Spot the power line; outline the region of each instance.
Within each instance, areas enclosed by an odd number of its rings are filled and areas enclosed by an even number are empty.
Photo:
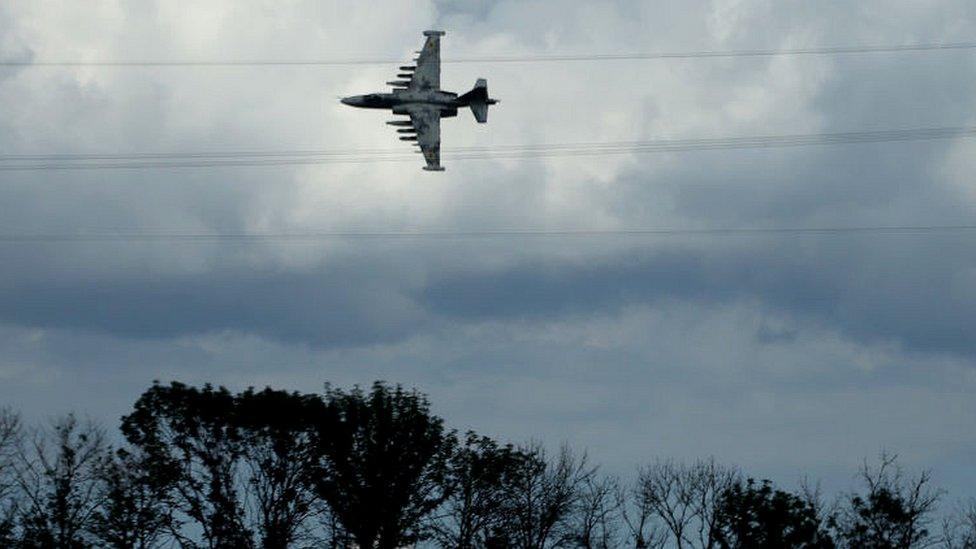
[[[0,243],[34,243],[129,241],[143,242],[149,241],[196,242],[221,241],[315,241],[344,239],[387,240],[413,239],[420,240],[447,239],[573,238],[590,237],[664,237],[697,236],[709,237],[783,235],[813,235],[836,236],[862,234],[902,235],[944,233],[965,233],[976,232],[976,225],[891,225],[883,226],[776,227],[687,229],[681,228],[613,229],[523,229],[455,231],[341,231],[238,233],[129,232],[123,231],[96,233],[0,233]]]
[[[442,149],[442,157],[449,161],[484,159],[518,159],[572,156],[589,156],[790,147],[935,140],[976,137],[976,126],[846,132],[686,139],[475,146]],[[218,167],[308,165],[348,163],[399,162],[415,161],[417,157],[400,149],[297,149],[290,150],[199,152],[111,153],[70,154],[16,154],[0,155],[0,171],[90,170],[99,169],[210,168]]]
[[[546,144],[499,145],[457,147],[446,147],[441,150],[448,153],[469,153],[503,151],[513,151],[593,148],[640,147],[655,147],[659,148],[738,145],[750,146],[781,142],[807,144],[813,142],[875,142],[879,140],[924,139],[952,138],[976,134],[976,126],[938,127],[801,134],[785,134],[733,137],[619,141],[603,142],[577,142]],[[243,158],[403,154],[403,148],[384,148],[380,149],[299,149],[277,150],[237,150],[206,152],[144,152],[122,153],[67,153],[45,154],[0,154],[0,162],[21,161],[173,159],[192,158]]]
[[[673,52],[646,52],[591,54],[546,54],[511,56],[491,56],[456,58],[444,58],[441,63],[513,63],[647,60],[792,56],[858,54],[944,51],[976,49],[976,41],[944,43],[923,43],[895,45],[836,46],[786,49],[712,50]],[[398,57],[382,58],[248,60],[127,60],[95,61],[51,60],[0,61],[0,66],[17,67],[205,67],[318,66],[382,65],[399,63],[402,59]]]

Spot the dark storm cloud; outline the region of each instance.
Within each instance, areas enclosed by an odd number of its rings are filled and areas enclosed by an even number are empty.
[[[396,340],[423,329],[424,321],[397,293],[397,289],[385,280],[362,275],[360,266],[306,272],[284,272],[259,269],[200,274],[139,275],[129,272],[123,278],[110,275],[93,279],[44,276],[5,285],[0,291],[0,320],[13,325],[106,334],[122,338],[161,339],[226,331],[257,335],[276,340],[332,347],[367,345]]]
[[[729,237],[726,241],[735,251],[724,249],[721,243],[711,243],[706,251],[677,251],[649,253],[638,248],[614,257],[576,262],[526,262],[492,272],[479,271],[443,277],[426,287],[419,298],[430,310],[457,320],[470,321],[617,314],[624,308],[681,299],[709,308],[732,302],[759,303],[770,311],[815,321],[866,343],[896,343],[907,352],[953,353],[976,359],[976,342],[972,328],[976,323],[976,280],[958,277],[958,273],[976,268],[976,260],[968,234],[941,235],[811,236],[790,237],[787,243],[778,238],[747,237],[751,245],[743,249],[740,237]]]

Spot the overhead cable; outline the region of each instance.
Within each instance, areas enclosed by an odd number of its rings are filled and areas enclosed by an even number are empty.
[[[574,156],[592,156],[745,149],[774,148],[936,140],[976,137],[976,126],[966,126],[849,132],[658,140],[501,145],[443,148],[442,157],[451,161],[483,159],[517,159]],[[215,168],[220,167],[305,165],[412,161],[416,158],[402,149],[297,149],[293,150],[191,152],[14,154],[0,155],[0,171],[184,168]]]
[[[772,49],[715,50],[660,52],[536,54],[516,55],[492,55],[441,59],[443,63],[520,63],[686,59],[828,55],[946,51],[976,49],[976,41],[941,43],[921,43],[894,45],[865,45]],[[135,60],[12,60],[0,61],[0,66],[17,67],[211,67],[314,66],[385,65],[399,63],[403,59],[398,57],[381,58],[290,59],[242,60],[223,59],[201,60],[155,60],[151,59]]]
[[[715,237],[730,236],[795,235],[818,235],[833,236],[863,234],[904,235],[942,233],[965,233],[976,232],[976,225],[888,225],[854,226],[718,228],[556,229],[452,230],[448,231],[414,230],[362,231],[262,232],[214,233],[195,232],[125,231],[66,233],[0,233],[0,242],[15,243],[48,242],[162,241],[185,242],[229,241],[313,241],[347,239],[381,240],[410,239],[426,240],[435,239],[563,238],[606,237],[668,237],[691,236]]]

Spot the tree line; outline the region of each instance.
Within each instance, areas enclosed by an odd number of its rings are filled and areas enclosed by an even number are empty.
[[[565,446],[551,453],[539,443],[505,444],[475,433],[450,431],[422,393],[378,382],[367,390],[326,387],[321,394],[249,389],[238,393],[212,386],[194,387],[176,382],[150,386],[121,420],[121,444],[113,445],[105,428],[69,415],[29,429],[11,409],[0,409],[0,546],[31,548],[269,548],[304,547],[393,549],[398,547],[501,548],[785,548],[976,548],[976,502],[946,504],[944,492],[932,486],[929,474],[906,475],[894,456],[882,455],[877,463],[864,463],[855,488],[828,501],[811,485],[791,491],[709,458],[689,463],[663,459],[647,463],[627,482],[602,472],[585,454]]]

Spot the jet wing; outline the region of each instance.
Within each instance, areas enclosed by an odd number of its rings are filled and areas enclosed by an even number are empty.
[[[440,90],[440,37],[444,35],[443,31],[429,31],[423,31],[426,38],[425,43],[416,60],[416,68],[408,85],[409,90]]]
[[[445,170],[440,165],[440,108],[426,105],[414,105],[407,108],[413,128],[416,134],[416,139],[426,162],[425,170],[432,171],[441,171]]]

